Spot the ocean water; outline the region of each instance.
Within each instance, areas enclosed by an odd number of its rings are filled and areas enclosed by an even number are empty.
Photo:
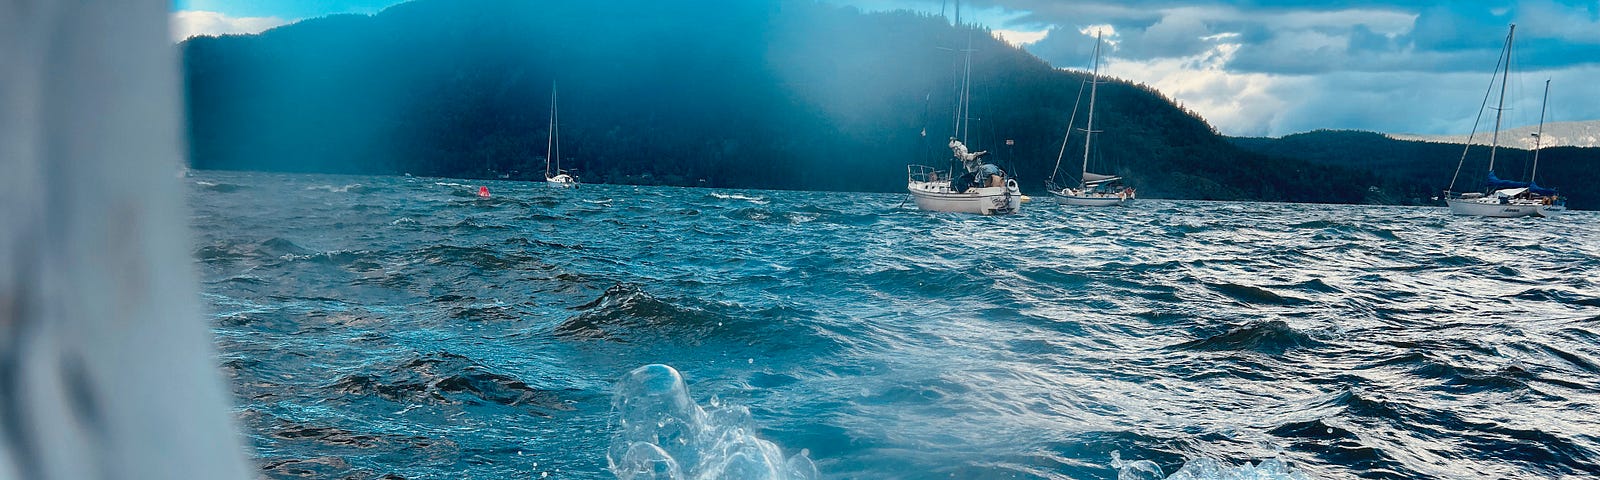
[[[1142,200],[1132,208],[1070,209],[1035,201],[1021,215],[998,218],[919,212],[897,194],[750,191],[593,185],[562,191],[531,183],[409,178],[196,172],[188,180],[197,267],[220,358],[253,459],[268,478],[1553,478],[1600,477],[1600,216],[1581,211],[1552,219],[1486,219],[1450,216],[1441,208]]]

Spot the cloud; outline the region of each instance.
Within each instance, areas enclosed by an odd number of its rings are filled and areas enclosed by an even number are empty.
[[[1317,76],[1307,88],[1320,93],[1308,96],[1283,119],[1282,134],[1317,128],[1356,128],[1398,133],[1465,134],[1473,130],[1480,106],[1489,92],[1491,78],[1487,72],[1462,72],[1393,74],[1378,72],[1343,72],[1336,74]],[[1537,125],[1545,78],[1552,81],[1546,122],[1600,119],[1600,106],[1585,98],[1591,95],[1593,78],[1600,78],[1600,66],[1590,65],[1511,73],[1502,129]],[[1493,110],[1485,110],[1476,130],[1481,133],[1492,128]],[[1496,98],[1489,96],[1490,107]]]
[[[171,13],[171,31],[174,41],[181,41],[196,35],[253,34],[285,24],[289,21],[276,17],[231,17],[221,13],[209,11],[187,10]]]
[[[1047,36],[1025,48],[1057,67],[1087,68],[1094,43],[1093,30],[1109,28],[1106,73],[1153,87],[1206,118],[1222,132],[1233,135],[1280,135],[1321,128],[1365,129],[1390,132],[1463,133],[1471,130],[1509,23],[1518,23],[1515,69],[1530,72],[1511,79],[1528,86],[1509,96],[1508,126],[1537,121],[1538,91],[1544,78],[1555,78],[1551,99],[1553,119],[1582,120],[1600,117],[1600,104],[1583,101],[1584,76],[1600,70],[1600,4],[1556,0],[1523,0],[1502,8],[1477,3],[1368,1],[1315,5],[1304,2],[1267,2],[1239,5],[1167,0],[1134,0],[1114,2],[1061,2],[1050,0],[978,0],[984,7],[1003,7],[1026,13],[1009,17],[1012,22],[1051,26]]]
[[[1222,133],[1239,136],[1276,136],[1318,129],[1357,129],[1396,133],[1465,134],[1476,128],[1480,133],[1492,128],[1492,109],[1478,117],[1485,96],[1499,93],[1490,91],[1494,58],[1491,52],[1484,71],[1379,71],[1351,70],[1309,73],[1269,73],[1230,69],[1246,46],[1242,35],[1224,34],[1211,37],[1212,45],[1205,51],[1187,56],[1144,59],[1109,56],[1102,68],[1103,74],[1155,87],[1184,107],[1198,112]],[[1600,119],[1600,104],[1585,100],[1593,78],[1600,78],[1600,64],[1513,71],[1509,81],[1504,129],[1537,124],[1544,79],[1552,79],[1548,122]],[[1327,38],[1303,39],[1306,48],[1336,48],[1340,43]],[[1088,64],[1086,51],[1079,64]]]
[[[1247,11],[1231,6],[1173,6],[1135,12],[1101,9],[1125,17],[1111,22],[1119,30],[1120,43],[1114,48],[1117,55],[1130,59],[1154,59],[1192,56],[1216,47],[1222,35],[1237,35],[1239,48],[1226,69],[1271,73],[1300,73],[1337,70],[1362,65],[1355,59],[1358,54],[1376,56],[1404,50],[1401,46],[1390,40],[1411,32],[1417,14],[1380,8],[1357,8],[1338,10],[1281,10]],[[1042,21],[1046,15],[1035,11],[1031,18]],[[1385,65],[1404,65],[1404,62],[1390,62]],[[1044,57],[1054,63],[1060,59]]]
[[[1222,132],[1231,135],[1268,135],[1276,132],[1279,114],[1289,108],[1291,96],[1284,94],[1304,82],[1304,78],[1284,77],[1261,73],[1231,72],[1223,68],[1239,51],[1239,43],[1218,42],[1206,50],[1189,56],[1149,59],[1107,58],[1102,68],[1102,74],[1151,86],[1172,98],[1183,107],[1198,112]]]
[[[1058,26],[1050,29],[1044,38],[1025,46],[1026,50],[1058,68],[1073,67],[1087,70],[1091,62],[1091,57],[1095,43],[1093,32],[1086,35],[1080,31],[1070,30]]]
[[[1048,36],[1049,30],[1026,31],[1022,30],[997,29],[992,32],[998,38],[1014,46],[1023,46],[1035,43]]]
[[[1119,51],[1136,52],[1145,57],[1180,57],[1194,55],[1208,50],[1215,43],[1203,40],[1216,33],[1202,18],[1186,15],[1167,15],[1126,41],[1117,46]]]

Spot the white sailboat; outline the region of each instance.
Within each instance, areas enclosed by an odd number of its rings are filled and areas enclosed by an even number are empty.
[[[909,165],[908,170],[908,189],[919,209],[932,211],[998,215],[1018,213],[1023,197],[1015,179],[1005,177],[1000,184],[962,189],[958,186],[953,186],[953,181],[941,179],[938,175],[938,170],[933,167],[921,165]],[[958,177],[957,181],[965,177]]]
[[[560,158],[559,147],[559,126],[556,88],[552,86],[551,112],[547,147],[545,179],[548,186],[558,188],[575,188],[578,184],[577,178],[559,167]]]
[[[969,152],[964,138],[968,132],[967,125],[971,72],[971,38],[969,34],[963,77],[958,97],[954,126],[955,135],[950,138],[949,145],[955,158],[963,163],[965,174],[957,175],[953,168],[941,176],[939,168],[923,165],[907,165],[907,188],[919,209],[932,211],[998,215],[1018,213],[1024,198],[1015,179],[995,165],[981,161],[987,151]]]
[[[1546,216],[1550,214],[1548,202],[1555,201],[1555,191],[1538,186],[1535,182],[1521,182],[1502,180],[1495,175],[1494,168],[1498,146],[1498,137],[1504,109],[1506,85],[1508,81],[1516,25],[1512,25],[1506,38],[1499,63],[1505,67],[1496,70],[1496,75],[1500,75],[1500,87],[1484,192],[1454,193],[1455,184],[1467,155],[1472,146],[1470,135],[1450,186],[1444,194],[1452,214],[1505,218],[1532,216]]]
[[[1080,171],[1080,182],[1074,187],[1059,186],[1055,184],[1055,171],[1047,184],[1053,196],[1060,205],[1103,206],[1125,205],[1135,200],[1135,190],[1118,182],[1123,178],[1115,175],[1093,173],[1088,171],[1093,135],[1098,132],[1093,130],[1094,111],[1098,83],[1098,70],[1103,42],[1097,33],[1097,43],[1094,53],[1093,70],[1089,81],[1091,88],[1087,123],[1085,129],[1085,141],[1082,167]],[[1055,170],[1059,171],[1060,164],[1071,132],[1071,126],[1069,121],[1069,129],[1059,154]]]

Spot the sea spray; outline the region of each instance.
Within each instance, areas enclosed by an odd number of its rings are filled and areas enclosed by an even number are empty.
[[[1243,465],[1236,466],[1212,458],[1202,457],[1188,461],[1171,476],[1165,476],[1157,464],[1148,460],[1125,461],[1120,456],[1120,452],[1113,451],[1111,467],[1118,469],[1118,480],[1209,480],[1308,480],[1308,476],[1276,458],[1263,460],[1258,466],[1246,461]]]
[[[637,368],[624,376],[616,385],[612,406],[619,423],[607,453],[608,467],[620,480],[664,479],[738,479],[803,480],[819,478],[818,472],[805,451],[785,459],[777,445],[754,435],[755,428],[747,407],[712,404],[712,410],[708,411],[692,401],[680,373],[668,365],[653,364]]]

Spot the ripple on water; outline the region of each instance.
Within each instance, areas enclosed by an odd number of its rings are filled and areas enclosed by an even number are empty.
[[[1176,345],[1175,348],[1202,351],[1250,351],[1266,354],[1281,354],[1292,349],[1317,347],[1324,343],[1309,335],[1295,329],[1282,320],[1252,322],[1232,329],[1224,333]]]
[[[1600,273],[1600,222],[1585,211],[1554,221],[1501,221],[1448,216],[1442,209],[1143,200],[1129,209],[1074,209],[1038,202],[1005,219],[928,213],[900,206],[905,195],[589,186],[573,191],[520,182],[196,171],[189,190],[196,260],[219,354],[262,475],[275,478],[659,478],[672,474],[754,478],[1582,478],[1600,476],[1600,333],[1600,297],[1591,292]]]

